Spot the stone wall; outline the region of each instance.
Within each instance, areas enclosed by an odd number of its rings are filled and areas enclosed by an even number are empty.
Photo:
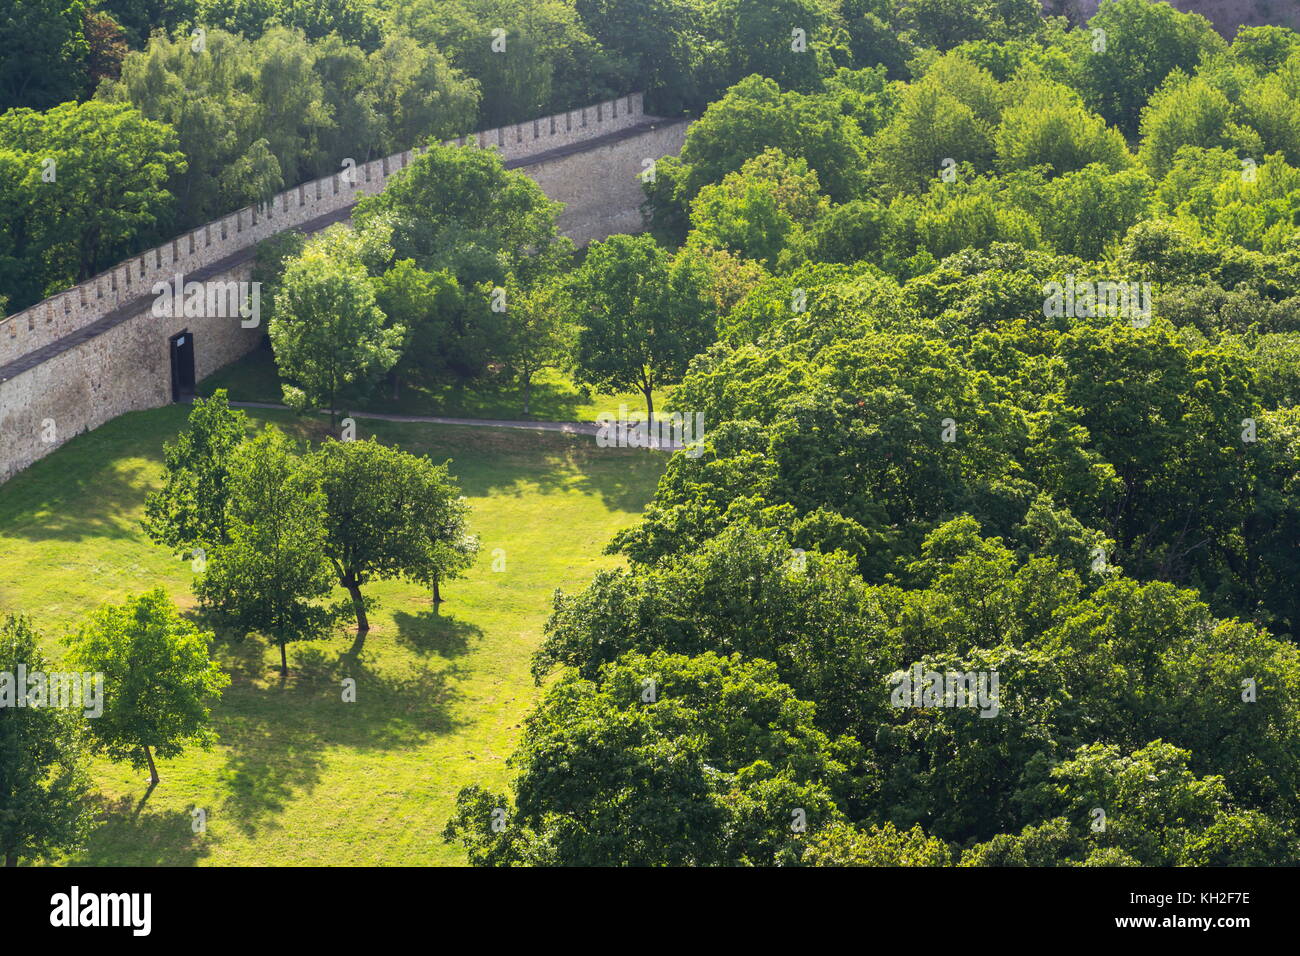
[[[417,153],[409,150],[357,166],[347,175],[343,171],[282,192],[263,207],[246,207],[132,258],[68,290],[0,321],[0,367],[97,321],[107,313],[147,293],[157,281],[168,280],[178,272],[189,274],[248,250],[267,237],[346,209],[361,195],[381,192],[388,177],[408,166]],[[641,94],[633,94],[604,103],[509,127],[475,133],[448,143],[498,148],[507,163],[629,129],[645,121]]]
[[[152,314],[154,284],[182,273],[187,280],[238,281],[249,279],[255,244],[290,227],[311,231],[345,218],[359,195],[378,193],[392,176],[411,163],[417,153],[408,151],[355,167],[351,184],[341,173],[288,190],[263,207],[248,207],[133,258],[94,278],[0,322],[0,483],[73,437],[126,412],[155,407],[171,402],[169,337],[187,329],[194,336],[196,376],[199,380],[253,349],[265,329],[242,329],[238,317],[160,318]],[[499,149],[507,165],[532,176],[549,196],[567,204],[559,222],[561,230],[579,243],[640,229],[640,175],[645,162],[680,150],[687,121],[663,122],[644,115],[640,93],[606,103],[449,141],[461,145]]]
[[[195,337],[195,378],[204,378],[254,348],[264,330],[240,328],[240,318],[190,317],[156,317],[147,304],[134,319],[122,322],[0,384],[0,481],[5,479],[77,435],[97,427],[126,412],[162,406],[172,401],[169,339],[177,333],[188,332]],[[252,270],[251,261],[222,274],[221,278],[248,280]]]
[[[688,121],[659,123],[633,137],[597,144],[577,154],[531,163],[521,168],[541,187],[548,197],[565,203],[566,207],[559,217],[559,226],[562,232],[580,244],[618,233],[634,233],[642,230],[640,205],[644,197],[641,184],[646,161],[677,154],[683,145]]]

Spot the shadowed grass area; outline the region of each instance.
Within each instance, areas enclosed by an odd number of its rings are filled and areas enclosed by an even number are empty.
[[[71,862],[108,865],[449,864],[464,862],[460,850],[439,837],[458,788],[473,782],[504,789],[505,762],[537,693],[527,670],[556,587],[581,588],[595,571],[618,561],[600,553],[615,531],[630,524],[653,491],[666,459],[653,452],[598,448],[590,437],[482,428],[360,421],[359,432],[443,460],[447,457],[472,507],[472,528],[481,538],[480,558],[466,578],[444,584],[445,603],[435,610],[426,591],[404,582],[379,582],[366,590],[380,602],[359,658],[347,656],[355,635],[342,631],[326,641],[290,645],[290,678],[280,683],[277,651],[262,639],[219,640],[214,651],[233,680],[213,715],[221,743],[159,764],[162,783],[147,794],[147,774],[101,760],[95,763],[98,821],[87,845]],[[61,638],[90,608],[161,584],[183,608],[193,608],[191,565],[150,544],[138,527],[144,496],[161,481],[161,444],[183,427],[189,409],[174,407],[126,415],[70,443],[0,487],[0,611],[23,611],[35,619],[51,656],[62,656]],[[300,438],[320,438],[325,425],[279,412],[256,413],[255,422],[273,421]],[[343,702],[343,679],[356,680],[356,702]],[[194,833],[195,809],[206,814],[206,832]]]
[[[403,384],[396,400],[381,386],[364,395],[344,398],[344,407],[382,413],[507,420],[570,421],[592,421],[601,413],[619,414],[621,404],[627,406],[629,414],[645,413],[645,397],[638,392],[615,394],[593,394],[580,388],[561,372],[545,369],[536,376],[532,389],[529,416],[522,415],[523,401],[521,387],[502,376],[468,384],[452,384],[437,388]],[[199,393],[205,396],[220,388],[226,388],[231,400],[273,403],[284,401],[270,346],[264,345],[246,357],[220,370],[200,384]],[[657,388],[654,393],[656,410],[663,410],[670,390]]]

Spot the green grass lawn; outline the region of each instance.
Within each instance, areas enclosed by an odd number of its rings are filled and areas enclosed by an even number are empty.
[[[451,384],[439,389],[403,384],[397,400],[381,387],[362,398],[345,400],[346,408],[384,413],[506,420],[522,419],[522,389],[512,381],[490,379],[469,384]],[[620,405],[627,405],[629,414],[645,412],[645,397],[638,392],[605,394],[585,392],[559,371],[546,369],[537,375],[532,388],[529,419],[544,421],[592,421],[601,413],[619,414]],[[227,390],[232,401],[279,403],[283,400],[279,379],[270,348],[265,345],[244,358],[218,371],[200,385],[199,392],[206,397],[219,387]],[[656,389],[654,395],[656,411],[664,408],[670,389]]]
[[[590,438],[499,429],[362,421],[362,434],[453,462],[452,468],[473,507],[472,523],[483,549],[468,577],[444,585],[445,603],[434,612],[426,590],[401,582],[381,582],[367,590],[381,602],[357,666],[343,663],[354,634],[343,632],[326,641],[290,645],[291,678],[282,686],[277,673],[278,652],[264,641],[218,642],[214,652],[233,678],[213,716],[221,743],[159,764],[162,783],[145,800],[147,773],[99,760],[94,764],[100,815],[86,848],[69,862],[116,865],[458,864],[464,854],[439,836],[459,788],[472,782],[503,790],[509,775],[504,762],[518,738],[522,719],[538,696],[528,670],[555,588],[576,589],[617,559],[600,553],[615,531],[632,523],[651,495],[665,460],[651,451],[598,449]],[[160,585],[183,607],[193,608],[190,566],[151,544],[138,529],[143,499],[160,482],[162,442],[183,427],[188,409],[174,406],[124,416],[74,441],[0,487],[0,611],[24,611],[34,619],[52,656],[63,654],[60,638],[93,606]],[[256,415],[301,436],[308,427],[287,412]],[[190,812],[197,806],[207,812],[207,833],[193,834]],[[356,678],[358,701],[342,703],[341,680]],[[493,557],[504,554],[505,571],[492,570]]]

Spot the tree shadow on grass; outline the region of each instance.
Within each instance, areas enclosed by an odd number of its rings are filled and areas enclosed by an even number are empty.
[[[397,640],[419,655],[435,654],[445,658],[461,656],[469,652],[471,641],[482,637],[483,631],[479,626],[442,613],[436,606],[431,610],[415,614],[403,611],[395,611],[392,616],[397,629]]]
[[[509,374],[490,373],[469,381],[441,379],[435,383],[404,381],[395,399],[388,381],[346,388],[340,397],[344,405],[373,412],[433,416],[564,421],[577,421],[582,409],[590,404],[590,393],[556,371],[546,371],[535,377],[531,390],[530,415],[523,415],[523,386]],[[281,383],[270,344],[263,340],[255,350],[217,371],[199,383],[197,389],[200,395],[209,396],[218,388],[225,388],[233,401],[278,402],[283,401]]]
[[[388,422],[371,420],[364,422],[364,435],[430,457],[437,462],[452,458],[451,471],[467,497],[519,496],[534,489],[544,494],[577,492],[599,496],[608,508],[638,513],[653,497],[657,483],[669,459],[668,453],[644,449],[599,448],[594,436],[512,429]]]
[[[218,658],[222,669],[230,675],[233,685],[254,684],[264,681],[267,675],[267,666],[265,661],[267,642],[252,636],[233,636],[228,631],[216,630],[218,652]],[[197,621],[200,626],[211,628],[211,620],[200,614]]]
[[[32,541],[77,541],[92,537],[118,540],[142,537],[137,516],[152,481],[149,462],[161,462],[162,444],[184,425],[185,415],[171,408],[128,414],[74,438],[56,452],[8,480],[0,507],[0,533]]]
[[[344,398],[347,404],[370,412],[411,415],[514,420],[576,421],[585,400],[574,388],[554,381],[536,381],[532,389],[529,415],[524,416],[522,387],[502,377],[491,377],[469,382],[457,382],[431,386],[405,382],[397,399],[393,399],[387,386],[375,388],[367,392],[354,392]]]
[[[130,796],[110,800],[100,796],[95,807],[95,823],[83,851],[75,856],[71,862],[77,865],[104,866],[194,866],[211,852],[212,840],[209,835],[193,833],[193,818],[190,812],[183,810],[152,811],[146,803]]]
[[[336,747],[359,751],[400,749],[418,746],[430,736],[452,733],[463,723],[452,715],[459,694],[454,685],[461,671],[453,666],[410,665],[394,672],[377,672],[364,652],[356,659],[315,643],[298,646],[287,683],[274,678],[265,686],[245,685],[227,690],[217,730],[229,756],[219,777],[230,794],[221,811],[247,836],[270,824],[299,791],[312,789],[319,783],[327,752]],[[345,680],[354,680],[355,700],[345,700]]]

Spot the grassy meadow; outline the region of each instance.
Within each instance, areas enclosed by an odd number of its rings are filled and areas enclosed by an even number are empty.
[[[325,641],[290,644],[290,678],[281,684],[275,647],[257,637],[217,641],[214,652],[233,679],[213,714],[219,745],[158,764],[162,783],[147,794],[147,773],[100,760],[93,765],[100,807],[87,847],[67,862],[95,865],[315,865],[348,864],[430,865],[463,863],[463,853],[439,836],[459,787],[476,782],[502,790],[522,719],[539,694],[528,671],[556,587],[579,588],[599,569],[619,561],[600,552],[615,531],[630,524],[652,494],[665,459],[650,451],[597,448],[589,437],[510,430],[361,420],[358,433],[447,460],[473,507],[472,529],[481,539],[480,558],[465,578],[444,584],[445,602],[435,611],[426,590],[403,582],[379,582],[366,589],[380,603],[355,666],[346,655],[356,635],[346,630]],[[0,612],[21,611],[32,617],[52,658],[63,654],[62,638],[93,606],[161,585],[182,608],[194,609],[191,566],[151,544],[138,526],[146,493],[160,484],[162,444],[184,426],[188,408],[174,406],[124,416],[72,442],[0,487]],[[272,421],[298,437],[319,440],[321,425],[271,410],[250,416],[256,422]],[[343,703],[340,683],[348,676],[357,681],[357,702]],[[206,833],[191,832],[195,807],[207,812]]]
[[[596,394],[575,384],[560,370],[546,369],[538,373],[532,386],[529,415],[523,415],[523,392],[517,383],[505,376],[466,383],[452,382],[440,388],[403,383],[395,399],[385,387],[376,387],[364,396],[345,396],[340,400],[343,407],[382,413],[480,419],[591,422],[601,413],[619,414],[620,405],[627,405],[629,416],[645,412],[645,397],[639,392]],[[215,373],[199,385],[199,393],[206,396],[218,389],[226,389],[232,401],[279,403],[283,401],[280,381],[271,350],[265,344],[245,358]],[[663,410],[671,388],[654,390],[655,411]]]

